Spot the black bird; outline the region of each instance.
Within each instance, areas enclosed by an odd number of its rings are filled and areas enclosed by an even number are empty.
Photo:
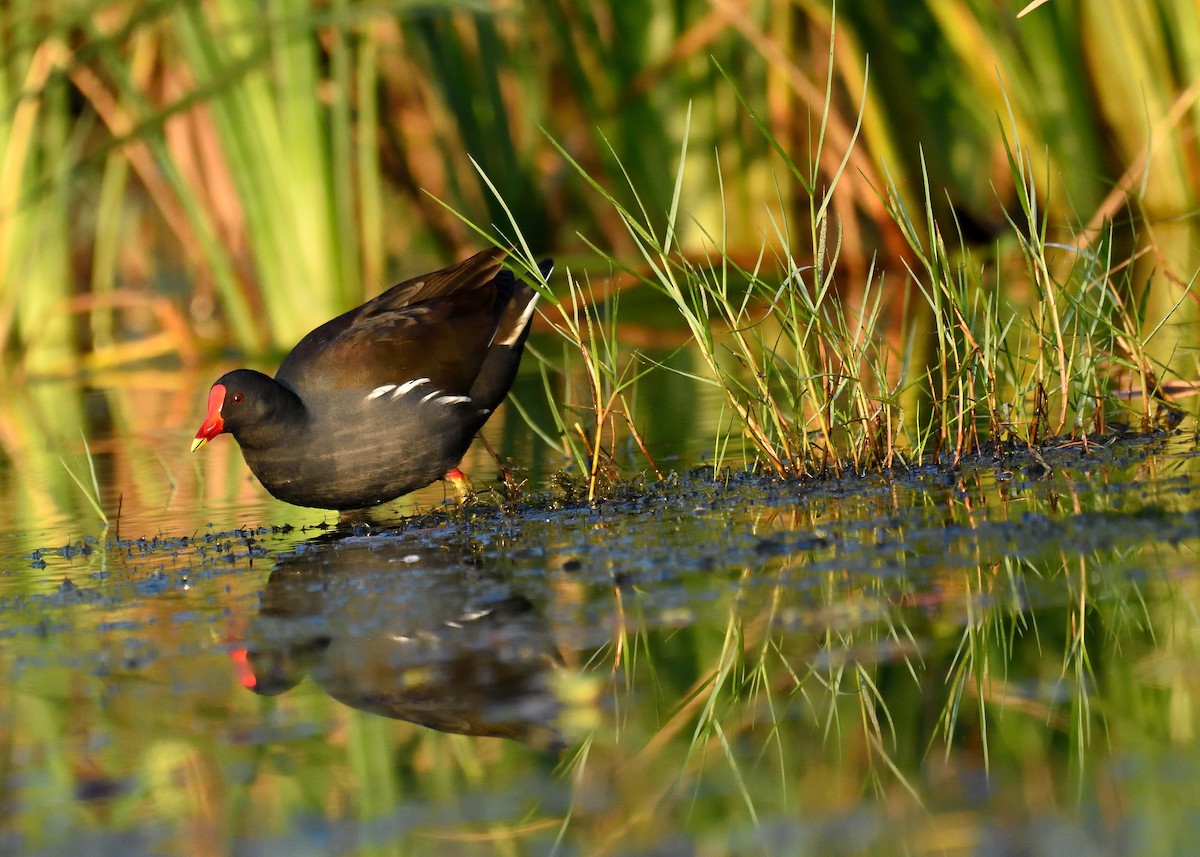
[[[274,497],[296,505],[337,510],[361,509],[383,503],[442,479],[465,480],[457,467],[474,437],[508,393],[516,374],[539,294],[501,265],[508,251],[491,248],[447,268],[400,283],[375,298],[311,331],[285,358],[273,379],[255,370],[238,369],[221,376],[210,390],[207,415],[192,444],[193,451],[223,431],[233,434],[251,471]],[[548,259],[538,265],[544,280],[553,264]]]

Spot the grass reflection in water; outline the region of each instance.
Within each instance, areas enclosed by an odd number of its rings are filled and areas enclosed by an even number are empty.
[[[1037,468],[1021,454],[899,476],[802,482],[701,474],[589,508],[544,499],[505,511],[484,505],[353,530],[250,530],[186,538],[98,543],[87,554],[39,556],[65,579],[55,592],[6,596],[4,845],[27,852],[72,842],[116,842],[126,853],[288,849],[302,853],[451,853],[656,853],[674,843],[712,853],[1040,853],[1041,838],[1122,852],[1169,853],[1187,839],[1193,805],[1179,786],[1200,770],[1195,734],[1195,551],[1200,530],[1194,445],[1184,440],[1045,450]]]

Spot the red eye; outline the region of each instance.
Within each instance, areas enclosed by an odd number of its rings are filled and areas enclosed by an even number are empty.
[[[234,404],[240,404],[244,399],[243,393],[238,392],[234,392],[231,397],[231,402]]]

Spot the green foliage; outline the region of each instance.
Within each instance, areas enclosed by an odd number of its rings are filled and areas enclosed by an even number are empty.
[[[920,3],[886,13],[863,6],[621,2],[313,3],[309,0],[163,0],[159,2],[5,7],[0,48],[0,353],[20,369],[45,373],[175,354],[195,361],[194,337],[253,353],[287,348],[309,329],[400,277],[433,266],[479,242],[448,207],[494,240],[524,242],[524,255],[559,255],[558,291],[572,363],[547,370],[552,399],[580,372],[555,425],[539,427],[587,473],[592,497],[618,426],[636,427],[627,394],[647,369],[616,337],[615,294],[639,286],[668,300],[688,330],[701,371],[685,370],[718,390],[734,432],[713,442],[722,457],[741,436],[776,473],[836,472],[896,463],[898,457],[959,456],[989,439],[1103,430],[1132,389],[1142,428],[1152,424],[1173,375],[1191,375],[1193,281],[1196,142],[1177,130],[1197,109],[1193,14],[1161,1],[1141,6],[1047,2],[1016,21],[985,2]]]

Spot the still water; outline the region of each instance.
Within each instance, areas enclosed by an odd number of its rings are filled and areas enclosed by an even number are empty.
[[[1200,450],[1192,433],[1047,450],[1048,473],[1019,454],[883,477],[797,484],[703,470],[626,491],[593,509],[570,501],[545,478],[557,463],[534,446],[510,411],[487,429],[501,455],[532,464],[522,498],[488,491],[495,466],[480,448],[468,459],[482,502],[456,512],[437,485],[363,523],[275,503],[252,482],[227,437],[188,457],[201,382],[148,376],[88,393],[63,384],[6,392],[3,460],[0,535],[0,854],[93,855],[1189,854],[1200,830],[1200,560]],[[86,498],[93,464],[107,528]],[[702,436],[680,461],[698,461]]]

